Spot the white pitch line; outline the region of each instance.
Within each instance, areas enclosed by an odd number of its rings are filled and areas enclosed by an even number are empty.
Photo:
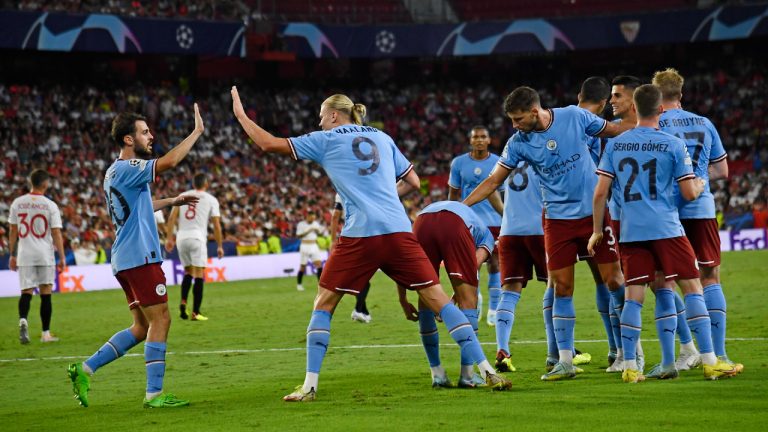
[[[200,351],[168,352],[167,355],[207,355],[230,354],[247,354],[277,352],[285,352],[304,351],[306,347],[292,347],[288,348],[239,349]],[[331,349],[376,349],[423,348],[422,344],[398,344],[382,345],[378,344],[376,345],[366,345],[330,346]],[[88,358],[86,355],[72,355],[68,356],[57,356],[33,358],[18,358],[0,359],[0,363],[40,361],[74,360]],[[545,344],[547,340],[523,340],[519,341],[510,341],[509,344],[522,345]],[[726,341],[768,341],[767,337],[757,337],[755,338],[727,338]],[[599,343],[606,342],[606,340],[576,340],[575,343]],[[126,357],[138,357],[143,356],[143,353],[130,353],[123,356]],[[455,343],[446,343],[440,345],[443,347],[456,347]],[[493,342],[485,342],[480,345],[497,345]]]

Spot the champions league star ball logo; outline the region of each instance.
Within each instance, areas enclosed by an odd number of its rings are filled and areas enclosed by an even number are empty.
[[[176,31],[176,38],[177,42],[181,48],[186,49],[190,49],[194,42],[194,38],[192,29],[186,25],[180,25]]]
[[[385,53],[391,53],[395,49],[396,45],[396,39],[394,34],[390,31],[382,30],[377,34],[375,38],[375,42],[376,46],[380,52]]]

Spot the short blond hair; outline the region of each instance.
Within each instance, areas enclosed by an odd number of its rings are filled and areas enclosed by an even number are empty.
[[[362,125],[367,112],[365,105],[353,103],[353,101],[347,96],[343,94],[334,94],[326,99],[322,104],[328,108],[338,111],[350,117],[353,123],[358,125]]]
[[[665,70],[656,72],[653,77],[652,84],[656,86],[661,90],[662,96],[665,101],[679,101],[682,97],[682,90],[684,82],[684,79],[676,69],[672,68],[668,68]]]

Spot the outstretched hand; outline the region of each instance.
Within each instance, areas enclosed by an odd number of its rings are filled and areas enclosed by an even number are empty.
[[[199,202],[199,197],[193,195],[187,194],[183,194],[176,197],[171,204],[173,206],[180,206],[190,204],[195,204]]]
[[[246,115],[244,109],[243,105],[240,99],[239,93],[236,86],[233,86],[231,90],[231,94],[233,102],[233,112],[236,118],[239,118]]]
[[[204,125],[203,120],[200,114],[198,104],[194,102],[194,111],[195,127],[195,131],[200,133],[204,132]]]

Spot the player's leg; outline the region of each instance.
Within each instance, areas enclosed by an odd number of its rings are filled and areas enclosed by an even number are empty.
[[[190,273],[193,278],[193,286],[192,290],[193,296],[193,305],[192,312],[189,318],[194,321],[205,321],[209,319],[200,313],[203,297],[204,285],[205,267],[191,266]]]
[[[430,367],[433,388],[451,387],[452,385],[442,364],[440,359],[439,336],[435,314],[428,308],[426,304],[419,300],[418,305],[418,320],[420,336]]]
[[[556,269],[549,268],[549,274],[554,284],[554,298],[552,312],[553,327],[557,345],[559,361],[551,371],[541,377],[542,380],[549,381],[572,378],[576,375],[573,364],[575,311],[573,303],[574,279],[574,264]]]
[[[19,326],[19,339],[21,344],[27,344],[30,342],[29,333],[28,316],[31,306],[31,302],[34,292],[34,288],[23,288],[18,302]],[[19,267],[18,270],[22,287],[27,285],[25,279],[25,274],[29,271],[30,267]]]
[[[524,283],[517,280],[517,282],[505,283],[502,287],[501,299],[496,310],[496,332],[497,352],[495,365],[496,369],[502,372],[513,372],[517,370],[512,363],[511,358],[511,351],[509,347],[509,342],[515,319],[516,307],[520,299]]]
[[[734,366],[719,359],[715,356],[711,333],[711,323],[704,299],[703,290],[699,279],[681,279],[677,281],[684,294],[686,309],[686,315],[689,327],[694,335],[698,344],[705,377],[707,379],[715,380],[722,377],[728,377],[736,375],[739,371]]]
[[[712,337],[715,353],[718,357],[727,362],[730,362],[725,349],[726,327],[726,302],[720,282],[720,265],[711,267],[701,266],[700,269],[704,297],[710,317],[712,329]],[[741,373],[743,365],[739,364],[735,364]]]
[[[39,288],[41,304],[40,305],[40,313],[42,328],[41,342],[47,343],[48,342],[55,342],[59,340],[59,338],[51,334],[50,329],[52,314],[52,293],[53,283],[49,284],[41,284]],[[55,276],[55,270],[52,269],[54,273]]]
[[[316,274],[318,281],[320,280],[323,268],[322,267],[322,262],[320,259],[316,259],[314,260],[313,261],[313,265],[315,269]]]
[[[616,359],[617,353],[617,345],[614,336],[614,324],[611,318],[611,296],[607,286],[604,282],[597,264],[592,260],[588,258],[587,263],[592,274],[596,289],[595,295],[596,305],[602,321],[605,330],[609,348],[608,355],[608,366],[611,366]],[[619,329],[619,322],[618,317],[615,317],[615,328]]]
[[[661,362],[653,367],[646,378],[669,379],[677,377],[678,373],[675,367],[675,333],[677,326],[677,315],[674,298],[674,294],[673,290],[666,287],[659,283],[660,278],[663,282],[664,276],[662,272],[657,272],[655,280],[652,286],[652,290],[655,296],[655,324],[660,345],[661,351]]]
[[[663,257],[661,261],[665,275],[675,275],[678,284],[684,294],[686,316],[691,332],[695,335],[701,355],[705,378],[714,380],[723,377],[733,376],[738,372],[733,365],[717,358],[714,351],[711,330],[711,323],[705,300],[698,269],[696,267],[697,260],[690,243],[686,237],[670,238],[661,243],[657,254]]]
[[[471,325],[476,338],[478,337],[479,316],[477,306],[477,287],[470,284],[459,278],[451,277],[451,282],[455,296],[456,303]],[[461,351],[461,362],[460,377],[458,383],[459,387],[475,387],[485,385],[484,379],[474,373],[474,360],[470,355],[468,351]]]
[[[305,402],[314,400],[318,385],[320,370],[329,345],[331,320],[336,307],[344,294],[326,289],[319,289],[315,300],[314,309],[307,330],[306,344],[307,348],[306,361],[306,371],[304,383],[296,388],[293,393],[285,396],[282,400],[290,402]]]
[[[297,291],[304,291],[304,288],[302,284],[305,272],[306,266],[309,261],[308,250],[307,252],[307,247],[302,244],[300,247],[300,261],[299,268],[297,274]]]
[[[181,285],[181,298],[179,307],[180,313],[180,318],[185,320],[189,318],[187,307],[189,294],[192,287],[193,279],[192,269],[194,258],[194,254],[193,247],[195,246],[194,239],[188,238],[186,239],[182,239],[177,245],[179,259],[184,269],[184,274]]]
[[[133,320],[132,326],[116,333],[88,359],[81,363],[73,363],[69,365],[68,373],[73,385],[73,391],[82,406],[87,407],[89,403],[88,395],[90,384],[90,378],[97,370],[122,356],[129,350],[140,342],[146,339],[149,323],[137,303],[129,297],[130,310]]]
[[[352,319],[360,322],[367,323],[371,321],[370,313],[368,309],[366,300],[370,287],[370,282],[368,282],[363,290],[356,297],[356,302],[355,307],[352,314]]]
[[[498,248],[495,248],[487,263],[488,279],[488,287],[489,299],[487,315],[487,325],[494,326],[496,322],[496,313],[501,296],[501,276],[500,272]]]
[[[440,315],[451,336],[460,347],[462,354],[467,356],[477,364],[487,383],[493,389],[503,390],[511,387],[511,382],[502,376],[497,374],[487,359],[469,321],[459,308],[452,303],[439,284],[435,284],[417,291],[420,299],[432,312]]]

